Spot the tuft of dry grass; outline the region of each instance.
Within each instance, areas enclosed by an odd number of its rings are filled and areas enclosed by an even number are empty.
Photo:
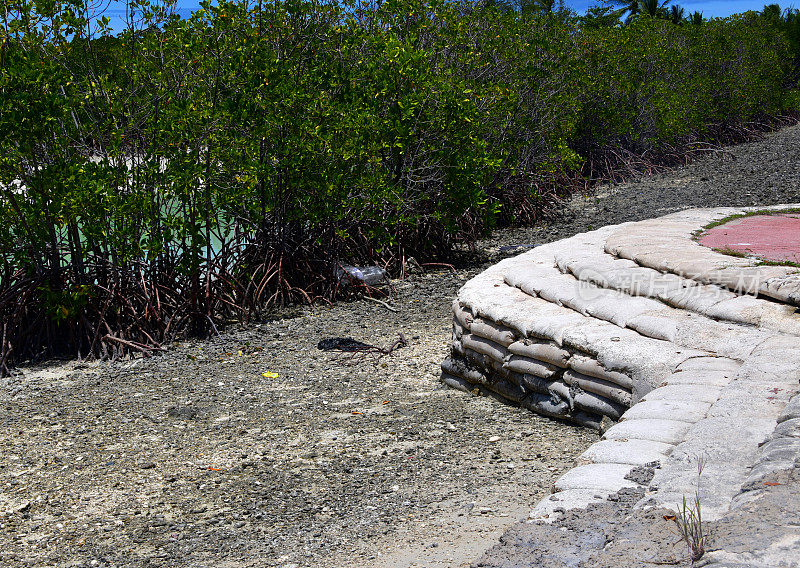
[[[682,503],[677,509],[677,513],[673,518],[682,540],[686,543],[690,560],[693,563],[699,560],[705,554],[706,538],[702,520],[700,493],[701,476],[705,463],[705,457],[698,457],[697,461],[698,469],[698,479],[694,498],[689,502],[684,495]]]

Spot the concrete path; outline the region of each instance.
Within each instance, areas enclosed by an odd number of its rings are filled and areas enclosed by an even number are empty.
[[[531,514],[532,521],[552,522],[569,511],[604,501],[622,489],[645,491],[635,508],[672,507],[698,492],[706,521],[721,520],[759,499],[758,484],[777,471],[791,470],[800,455],[800,418],[797,407],[800,382],[800,272],[796,266],[766,264],[757,258],[726,255],[698,243],[695,237],[706,225],[749,210],[725,208],[685,211],[648,221],[612,226],[539,247],[495,265],[466,284],[455,302],[452,356],[443,364],[443,382],[463,390],[480,390],[543,414],[601,429],[603,437],[582,455],[577,465],[554,484],[553,495],[539,503]],[[777,566],[776,559],[800,556],[798,527],[783,536],[789,552],[772,551],[770,556],[749,555],[747,566]],[[739,562],[736,552],[717,554],[718,562]]]
[[[752,255],[774,261],[800,262],[800,213],[776,215],[753,215],[734,220],[706,231],[699,241],[704,246],[746,255]]]

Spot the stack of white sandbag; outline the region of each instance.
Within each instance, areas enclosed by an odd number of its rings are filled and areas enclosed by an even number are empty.
[[[453,304],[453,338],[451,354],[442,365],[442,379],[445,384],[458,389],[497,395],[510,402],[544,415],[573,421],[592,428],[599,428],[604,415],[616,421],[631,404],[633,380],[623,373],[607,370],[588,354],[571,350],[557,344],[552,338],[538,337],[524,337],[520,332],[485,318],[476,317],[457,300]]]

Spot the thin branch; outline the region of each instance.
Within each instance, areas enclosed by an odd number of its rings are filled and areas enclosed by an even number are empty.
[[[379,299],[369,296],[363,296],[364,299],[377,303],[381,305],[390,311],[396,313],[400,310],[391,306],[385,302]]]

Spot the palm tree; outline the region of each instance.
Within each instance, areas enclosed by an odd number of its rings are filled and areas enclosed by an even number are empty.
[[[640,0],[640,13],[643,15],[648,15],[652,17],[657,17],[666,18],[668,14],[667,9],[667,5],[673,0]]]
[[[605,0],[607,5],[618,6],[620,11],[620,15],[627,13],[626,23],[637,16],[644,15],[648,15],[652,17],[669,18],[667,7],[673,0]]]
[[[701,11],[695,11],[690,15],[689,19],[689,23],[694,26],[699,26],[703,24],[705,20]]]
[[[761,13],[762,17],[771,20],[780,22],[783,18],[782,17],[782,11],[780,5],[775,4],[764,5]]]
[[[682,24],[685,19],[685,12],[684,8],[677,5],[674,5],[670,7],[669,17],[673,24],[678,25]]]
[[[619,13],[620,17],[627,13],[626,21],[628,21],[640,13],[640,0],[606,0],[606,4],[610,6],[617,6],[619,9]]]

